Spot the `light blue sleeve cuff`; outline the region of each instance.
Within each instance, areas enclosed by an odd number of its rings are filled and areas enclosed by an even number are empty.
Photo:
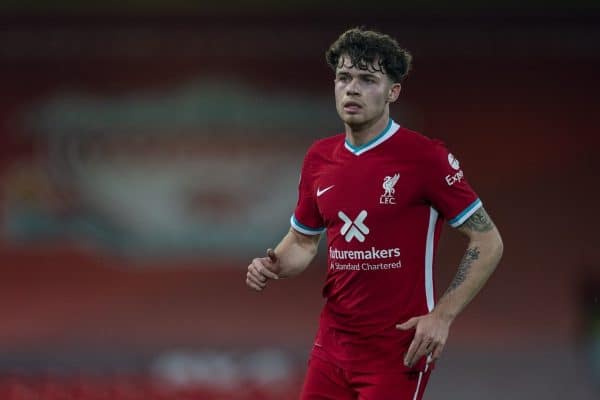
[[[292,215],[290,220],[292,228],[299,232],[308,235],[317,235],[322,233],[325,231],[325,227],[317,229],[309,227],[300,223],[295,217],[295,215]]]
[[[451,227],[455,228],[461,225],[483,205],[480,199],[477,199],[467,207],[460,213],[455,217],[448,221],[448,223]]]

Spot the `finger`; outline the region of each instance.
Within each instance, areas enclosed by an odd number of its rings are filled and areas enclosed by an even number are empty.
[[[410,367],[412,366],[415,354],[421,343],[421,338],[415,336],[415,337],[411,343],[407,352],[405,356],[404,362],[405,366]]]
[[[268,250],[267,248],[267,256],[271,264],[267,266],[268,269],[278,275],[281,270],[279,258],[278,256],[273,249],[269,248]]]
[[[438,343],[437,343],[434,341],[432,341],[426,346],[425,350],[426,350],[424,354],[426,354],[427,355],[432,353],[435,348],[436,348]]]
[[[254,282],[261,287],[262,287],[266,286],[267,282],[266,278],[259,278],[253,275],[250,275],[248,278],[252,280]]]
[[[265,284],[267,283],[258,281],[256,278],[250,275],[247,278],[247,283],[254,288],[256,288],[257,290],[261,290],[267,285]]]
[[[250,268],[248,273],[254,277],[258,282],[266,282],[268,278],[262,274],[261,273],[257,267],[253,266]]]
[[[247,286],[248,286],[252,289],[256,291],[262,291],[262,288],[258,285],[252,280],[249,278],[247,278],[246,281]]]
[[[408,330],[412,329],[417,325],[419,318],[420,317],[413,317],[403,323],[399,324],[396,325],[396,328],[402,330]]]
[[[434,348],[431,354],[431,361],[435,361],[440,358],[442,352],[445,346],[443,343],[440,343]]]
[[[431,341],[429,341],[425,339],[421,343],[415,353],[409,365],[412,367],[416,362],[417,362],[424,356],[430,352],[429,348],[431,347]]]
[[[252,262],[248,269],[250,271],[255,271],[256,275],[259,276],[264,276],[265,278],[276,279],[271,277],[275,274],[266,267],[266,264],[270,261],[266,258],[255,258]],[[265,271],[267,272],[262,272]]]
[[[273,272],[266,267],[261,260],[261,262],[258,262],[254,263],[255,266],[259,273],[264,276],[270,279],[279,279],[278,275]]]
[[[265,286],[267,281],[264,277],[258,276],[255,274],[249,272],[247,275],[247,278],[251,280],[253,282],[262,287],[264,287]]]
[[[254,271],[250,271],[252,272],[248,272],[247,277],[262,287],[266,286],[267,278],[261,275],[258,272]]]
[[[278,258],[273,249],[269,248],[268,250],[267,248],[267,255],[269,259],[270,259],[272,263],[276,263],[278,260]]]

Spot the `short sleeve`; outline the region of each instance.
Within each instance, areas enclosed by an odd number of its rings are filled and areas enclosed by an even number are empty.
[[[317,164],[310,149],[304,159],[298,189],[298,201],[294,213],[291,218],[291,226],[298,232],[308,235],[314,235],[321,234],[325,229],[324,223],[316,202],[315,183],[317,172]]]
[[[448,222],[449,226],[456,227],[461,225],[474,213],[482,206],[482,202],[468,183],[459,162],[455,156],[449,152],[445,145],[439,141],[433,141],[432,150],[427,160],[426,196],[431,203],[441,214]]]

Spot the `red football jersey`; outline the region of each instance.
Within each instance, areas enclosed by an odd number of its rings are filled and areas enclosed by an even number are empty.
[[[360,147],[353,146],[341,134],[315,142],[305,155],[299,187],[299,198],[291,223],[294,229],[305,234],[319,234],[327,230],[328,252],[327,274],[323,292],[326,302],[320,317],[320,325],[313,351],[314,356],[323,357],[345,369],[371,371],[404,369],[403,358],[415,331],[400,331],[394,327],[412,317],[428,313],[434,306],[433,266],[436,247],[444,219],[453,227],[459,226],[483,204],[468,184],[458,162],[442,143],[401,127],[390,119],[386,129],[374,139]],[[423,358],[415,368],[423,368],[425,363]]]

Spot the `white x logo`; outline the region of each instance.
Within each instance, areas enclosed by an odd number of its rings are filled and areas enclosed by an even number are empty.
[[[339,218],[344,222],[344,224],[341,229],[341,234],[345,235],[345,239],[348,243],[354,238],[361,242],[364,242],[366,236],[369,232],[369,228],[363,223],[368,214],[366,210],[362,210],[354,220],[354,221],[349,218],[344,212],[340,211],[338,213]]]

